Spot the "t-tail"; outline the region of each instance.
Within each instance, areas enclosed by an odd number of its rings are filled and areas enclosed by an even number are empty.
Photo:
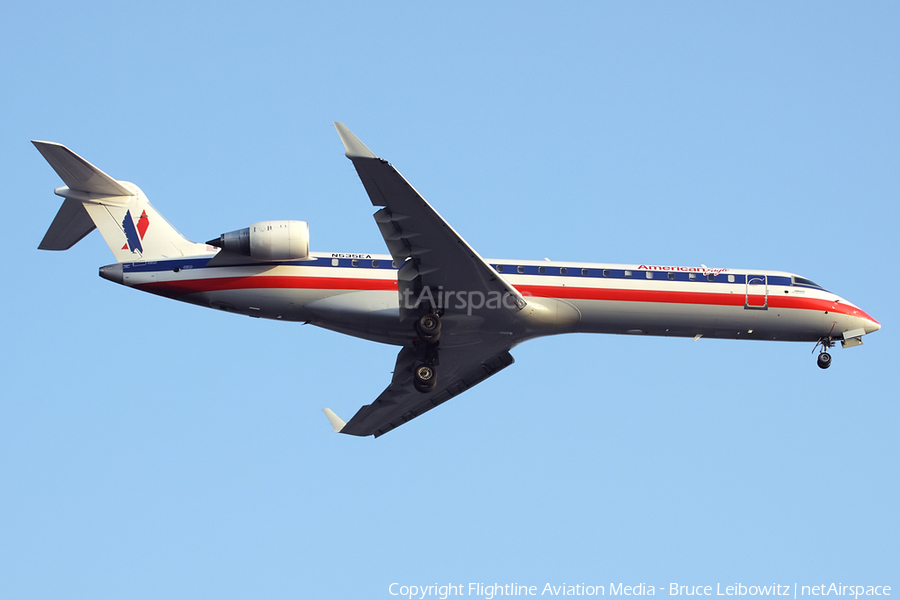
[[[38,248],[46,250],[67,250],[97,227],[119,263],[202,255],[216,252],[213,248],[187,240],[156,211],[139,188],[130,182],[115,180],[64,146],[53,142],[33,141],[33,143],[66,185],[56,189],[55,193],[65,199]]]

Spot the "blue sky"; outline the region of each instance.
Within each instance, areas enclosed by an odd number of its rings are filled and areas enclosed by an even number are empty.
[[[0,23],[0,150],[4,165],[2,330],[0,420],[0,587],[9,598],[391,598],[389,584],[482,583],[638,585],[828,584],[900,585],[898,404],[895,379],[900,71],[900,8],[889,2],[627,3],[162,3],[37,2],[6,8]],[[368,200],[330,122],[341,119],[376,153],[390,160],[484,257],[773,268],[799,273],[858,304],[884,325],[862,348],[835,351],[831,370],[816,369],[811,345],[575,335],[534,341],[514,349],[515,366],[378,441],[334,435],[320,409],[327,405],[346,418],[377,396],[389,381],[396,349],[303,326],[246,319],[153,297],[101,280],[96,268],[113,260],[97,233],[63,254],[35,250],[60,203],[51,191],[61,183],[28,140],[47,139],[64,143],[114,177],[135,182],[178,230],[200,242],[262,219],[306,219],[317,251],[384,252]]]

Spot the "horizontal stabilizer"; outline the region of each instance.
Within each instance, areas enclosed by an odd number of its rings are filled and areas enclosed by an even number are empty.
[[[132,196],[133,192],[124,187],[115,180],[64,146],[53,142],[37,141],[31,141],[64,182],[68,188],[79,191],[114,196]]]
[[[38,248],[44,250],[67,250],[96,228],[94,223],[80,201],[67,198],[63,203]]]
[[[335,433],[340,433],[346,424],[346,423],[331,410],[325,407],[323,410],[325,414],[333,428]]]

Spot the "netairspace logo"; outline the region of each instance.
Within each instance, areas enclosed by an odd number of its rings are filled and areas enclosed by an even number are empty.
[[[513,596],[603,596],[607,595],[614,596],[646,596],[667,594],[671,596],[787,596],[795,600],[799,597],[830,596],[851,597],[855,600],[868,596],[891,596],[891,586],[877,585],[845,585],[838,583],[811,585],[788,584],[748,585],[742,583],[706,585],[686,585],[675,583],[659,587],[643,583],[629,585],[611,583],[607,586],[602,584],[555,584],[547,583],[542,586],[513,583],[506,584],[490,583],[407,585],[395,582],[390,584],[388,591],[391,596],[422,600],[433,598],[440,600],[461,596],[469,596],[491,600]]]
[[[448,309],[465,310],[467,315],[471,316],[473,311],[482,309],[495,310],[505,309],[514,310],[521,308],[517,303],[517,299],[509,292],[491,291],[486,293],[481,291],[461,291],[445,290],[441,285],[435,290],[428,286],[424,286],[417,295],[413,290],[405,289],[399,293],[399,302],[401,307],[408,310],[415,310],[423,307],[436,309]]]

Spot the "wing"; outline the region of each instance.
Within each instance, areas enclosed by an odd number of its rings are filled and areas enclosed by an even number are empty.
[[[380,436],[424,413],[472,387],[513,363],[514,359],[503,345],[502,340],[496,339],[493,344],[488,341],[472,346],[460,346],[442,349],[440,358],[438,384],[432,392],[422,393],[414,389],[412,370],[416,362],[415,349],[406,346],[399,352],[391,384],[384,391],[372,404],[363,406],[352,419],[341,427],[332,420],[333,412],[329,417],[338,432],[359,436]]]
[[[347,424],[329,411],[325,411],[336,431],[359,436],[382,435],[457,395],[513,363],[510,353],[514,330],[520,325],[515,315],[527,305],[522,295],[479,255],[388,162],[377,157],[341,123],[334,124],[373,205],[380,207],[374,217],[393,259],[402,264],[398,272],[401,326],[409,327],[410,343],[399,351],[392,382],[372,404],[363,406]],[[442,330],[435,361],[437,383],[434,389],[425,393],[415,390],[412,370],[422,363],[422,344],[413,341],[413,322],[432,306],[440,312]]]
[[[486,262],[387,161],[378,158],[340,122],[334,124],[345,146],[347,157],[352,161],[373,205],[383,207],[373,215],[394,260],[403,263],[398,274],[398,286],[401,298],[401,322],[411,321],[422,312],[410,308],[417,299],[430,297],[440,301],[444,314],[461,313],[488,316],[500,326],[500,321],[526,306],[523,296]],[[492,299],[496,300],[492,306],[477,306]],[[493,310],[500,301],[507,310]]]

